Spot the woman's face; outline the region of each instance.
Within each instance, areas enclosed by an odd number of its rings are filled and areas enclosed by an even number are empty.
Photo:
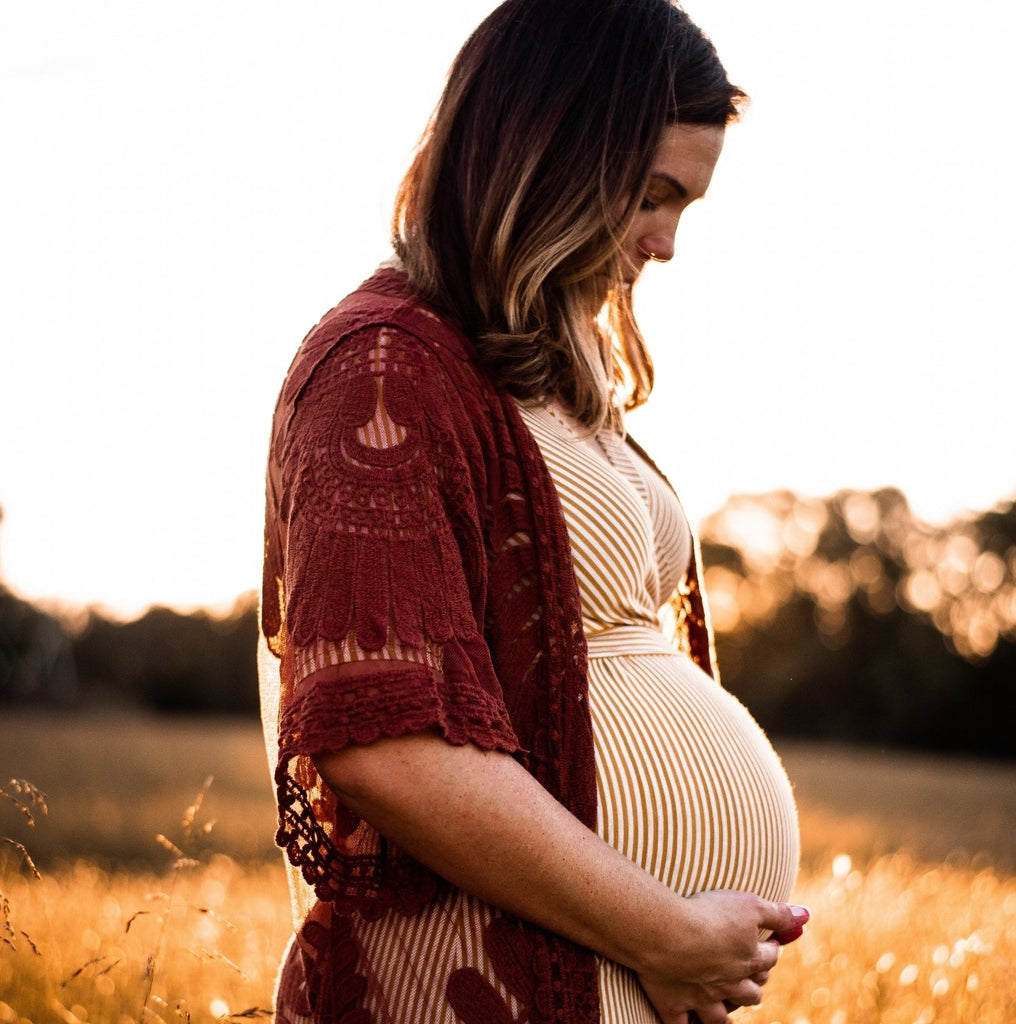
[[[704,196],[709,184],[723,145],[724,129],[720,127],[689,125],[667,125],[654,156],[649,182],[639,209],[623,243],[624,275],[628,284],[635,281],[648,260],[667,262],[673,257],[675,233],[682,213],[694,201]]]

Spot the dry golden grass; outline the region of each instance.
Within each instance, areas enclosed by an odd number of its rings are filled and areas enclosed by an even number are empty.
[[[231,718],[170,718],[120,712],[104,715],[12,713],[4,710],[0,748],[0,783],[14,777],[31,780],[46,796],[50,814],[29,832],[17,817],[0,817],[0,833],[28,843],[40,868],[86,857],[113,869],[128,865],[158,869],[166,859],[152,836],[171,830],[207,776],[215,777],[204,804],[205,813],[217,823],[206,847],[244,861],[274,858],[273,834],[274,808],[266,754],[256,720]]]
[[[928,867],[902,855],[882,857],[855,868],[844,854],[825,871],[803,872],[797,897],[813,910],[813,920],[802,939],[784,951],[781,964],[767,987],[764,1006],[737,1015],[744,1024],[999,1024],[1016,1020],[1016,993],[1012,981],[1016,960],[1016,879],[990,869],[956,864]]]
[[[289,911],[281,862],[271,851],[272,799],[256,723],[119,720],[116,724],[6,716],[0,778],[29,777],[48,793],[50,818],[16,835],[38,858],[43,878],[29,877],[13,847],[0,859],[0,891],[10,899],[15,949],[0,945],[0,1024],[169,1022],[262,1019],[270,1004],[274,974],[289,933]],[[801,805],[805,863],[796,897],[814,912],[804,939],[786,949],[762,1007],[735,1015],[745,1024],[999,1024],[1016,1019],[1016,877],[1012,873],[1016,834],[1016,768],[787,743],[781,747]],[[218,777],[186,829],[180,818],[209,772]],[[154,841],[158,831],[201,856],[196,864]],[[0,816],[0,836],[21,829],[20,815]],[[115,829],[99,818],[116,807]],[[119,848],[133,867],[117,867]],[[201,826],[220,819],[206,836]]]
[[[217,855],[206,865],[165,876],[104,871],[84,860],[37,881],[7,876],[3,883],[14,903],[16,928],[26,931],[31,941],[20,935],[16,950],[0,951],[0,1022],[127,1024],[133,1021],[211,1021],[234,1012],[270,1008],[273,978],[291,925],[281,865],[242,868],[228,857]]]
[[[221,854],[204,867],[180,875],[160,947],[160,916],[166,908],[166,880],[157,876],[107,873],[83,862],[37,882],[8,877],[19,927],[24,927],[38,944],[38,955],[22,940],[17,951],[0,951],[0,1022],[53,1021],[119,1024],[144,1020],[209,1022],[227,1015],[270,1008],[273,978],[290,927],[281,866],[242,869]],[[1016,1019],[1016,997],[1012,982],[1016,959],[1016,879],[961,865],[922,866],[903,856],[888,856],[856,869],[841,861],[823,871],[804,872],[798,897],[813,909],[814,918],[803,939],[786,949],[760,1009],[742,1011],[737,1017],[745,1024],[999,1024]],[[142,1019],[149,972],[154,969],[152,996]]]

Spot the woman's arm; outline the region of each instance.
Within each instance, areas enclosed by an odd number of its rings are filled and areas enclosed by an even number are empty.
[[[749,1005],[761,1000],[761,985],[779,955],[776,940],[759,941],[759,929],[788,933],[801,923],[801,914],[746,893],[708,893],[684,899],[608,845],[576,819],[508,754],[452,745],[433,732],[385,740],[315,757],[319,773],[344,804],[441,876],[495,906],[581,944],[636,971],[665,1024],[688,1024],[687,1011],[695,1008],[703,1024],[721,1024],[728,1019],[724,1004]]]

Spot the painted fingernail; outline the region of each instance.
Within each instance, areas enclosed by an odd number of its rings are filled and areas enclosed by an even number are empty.
[[[790,908],[791,914],[795,921],[804,924],[810,919],[810,912],[806,907],[793,905]]]
[[[803,922],[793,925],[792,927],[780,932],[774,933],[772,937],[780,945],[785,945],[794,941],[802,936],[804,929]]]

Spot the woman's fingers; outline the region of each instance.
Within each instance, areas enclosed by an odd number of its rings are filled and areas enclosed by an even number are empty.
[[[785,910],[789,912],[789,921],[784,919],[780,924],[773,929],[772,937],[782,946],[797,939],[803,934],[804,927],[810,918],[810,913],[807,908],[792,905],[786,908],[780,907],[781,911]]]
[[[806,909],[784,904],[771,903],[749,893],[713,891],[690,896],[688,903],[702,918],[690,932],[698,939],[676,962],[681,967],[677,978],[665,968],[650,975],[640,974],[640,980],[664,1024],[729,1024],[729,1014],[738,1008],[758,1005],[762,1000],[762,991],[779,959],[782,944],[796,938],[808,917]],[[774,933],[768,938],[759,939],[760,930],[762,934]]]
[[[801,937],[804,930],[804,924],[803,923],[796,923],[790,927],[782,931],[773,933],[772,938],[781,945],[785,945]]]
[[[689,1024],[730,1024],[730,1019],[727,1013],[727,1008],[724,1004],[720,1003],[698,1010],[689,1011],[688,1020]]]
[[[762,1000],[762,994],[761,983],[757,982],[753,976],[732,987],[726,994],[724,1005],[728,1008],[732,1008],[758,1005]]]
[[[772,938],[760,943],[761,948],[759,954],[757,962],[758,966],[757,971],[752,973],[770,972],[777,964],[780,953],[780,944]]]

